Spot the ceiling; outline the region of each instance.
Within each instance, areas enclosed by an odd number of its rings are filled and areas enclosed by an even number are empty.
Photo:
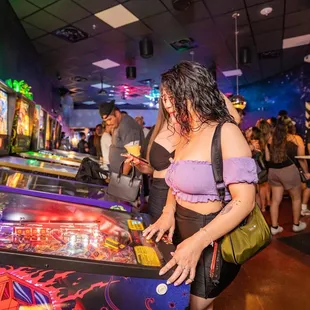
[[[239,22],[239,47],[249,47],[251,54],[251,64],[241,66],[243,75],[240,79],[241,84],[249,84],[269,77],[301,64],[305,55],[310,52],[309,45],[283,50],[279,57],[272,59],[259,59],[258,53],[275,50],[282,50],[282,39],[308,34],[310,29],[310,0],[194,0],[188,11],[180,12],[174,10],[169,0],[21,0],[9,0],[11,4],[44,64],[55,85],[65,87],[73,91],[74,102],[105,100],[106,96],[98,96],[98,90],[89,85],[100,83],[101,75],[104,83],[115,86],[117,91],[123,83],[130,86],[133,97],[127,96],[125,100],[117,95],[115,100],[135,104],[149,101],[144,95],[147,87],[138,81],[152,79],[155,83],[159,83],[161,73],[183,59],[193,59],[209,66],[214,61],[217,67],[217,77],[220,88],[224,91],[231,90],[235,84],[235,78],[226,78],[221,72],[235,68],[234,25],[232,14],[235,10],[240,13]],[[115,29],[93,15],[120,4],[125,7],[140,20]],[[52,32],[67,25],[72,25],[86,32],[90,37],[77,43],[71,43],[55,36]],[[177,52],[170,46],[171,42],[189,37],[193,38],[199,46],[193,49],[194,55],[190,55],[190,51]],[[139,54],[139,41],[146,36],[152,39],[154,46],[154,57],[147,59],[141,58]],[[107,58],[120,64],[120,66],[105,70],[91,64]],[[137,80],[126,80],[125,69],[129,65],[135,65],[137,69]],[[260,14],[261,9],[268,6],[273,8],[273,12],[267,17]],[[74,80],[74,76],[82,76],[88,80],[78,82]],[[107,88],[108,93],[114,88]]]

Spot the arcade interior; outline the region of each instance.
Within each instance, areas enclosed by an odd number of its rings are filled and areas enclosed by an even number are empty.
[[[310,310],[310,108],[310,0],[0,0],[0,310],[26,309],[65,310],[214,310]],[[218,123],[222,125],[220,151],[214,151]],[[234,258],[232,263],[224,254],[224,240],[230,240],[229,251]],[[238,252],[239,240],[233,238],[235,232],[245,241]],[[241,264],[237,255],[246,255]],[[215,170],[219,164],[221,177]],[[228,271],[238,269],[234,276]],[[264,234],[264,245],[259,243]]]

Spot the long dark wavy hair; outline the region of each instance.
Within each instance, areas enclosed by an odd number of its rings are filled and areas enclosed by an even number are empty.
[[[286,148],[287,142],[288,130],[287,125],[282,121],[280,120],[279,119],[275,128],[272,136],[271,151],[271,161],[275,163],[281,163],[287,160],[287,155]]]
[[[175,117],[180,126],[181,135],[188,136],[190,132],[199,130],[203,124],[209,124],[212,122],[222,123],[220,122],[228,122],[235,123],[233,118],[230,114],[225,104],[225,100],[218,89],[216,81],[206,67],[196,62],[190,61],[183,61],[161,75],[161,91],[165,90],[169,96],[171,96],[174,101],[175,109],[176,113]],[[191,115],[186,102],[190,101],[193,112],[196,114],[200,122],[197,128],[192,127],[191,122]]]

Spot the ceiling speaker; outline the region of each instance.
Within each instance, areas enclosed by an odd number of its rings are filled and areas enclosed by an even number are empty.
[[[172,4],[174,9],[178,11],[184,11],[188,9],[191,4],[192,0],[172,0]]]
[[[126,66],[126,75],[127,79],[132,80],[136,79],[136,67],[132,66],[128,66],[127,68]]]
[[[143,58],[149,58],[153,56],[153,44],[152,40],[148,38],[144,38],[139,42],[140,56]]]

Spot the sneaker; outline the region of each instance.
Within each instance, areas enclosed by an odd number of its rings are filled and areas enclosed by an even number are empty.
[[[309,216],[310,214],[310,210],[308,209],[302,209],[301,211],[301,215],[304,216]]]
[[[307,226],[308,225],[304,222],[300,221],[299,224],[300,225],[297,225],[293,224],[292,229],[294,232],[299,232],[304,230]]]
[[[271,227],[271,231],[272,235],[275,235],[279,233],[283,232],[283,227],[279,226],[277,228]]]

